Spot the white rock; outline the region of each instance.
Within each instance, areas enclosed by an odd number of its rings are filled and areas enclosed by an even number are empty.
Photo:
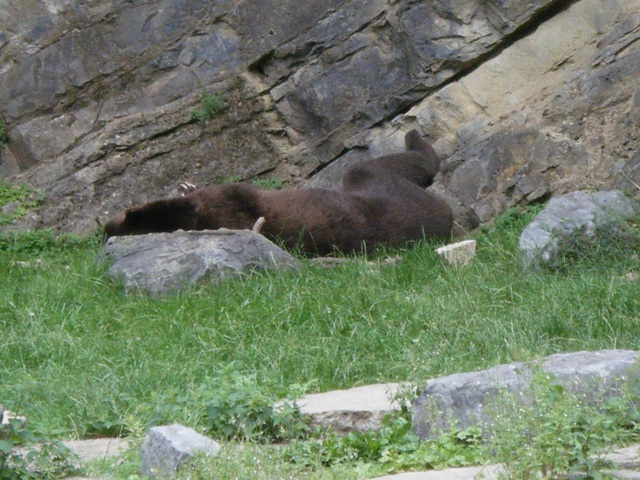
[[[436,252],[443,262],[450,265],[459,266],[464,266],[470,263],[471,260],[475,257],[476,245],[476,240],[466,240],[454,244],[450,244],[436,249]]]

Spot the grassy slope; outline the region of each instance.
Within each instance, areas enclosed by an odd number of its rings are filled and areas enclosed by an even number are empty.
[[[402,261],[390,266],[373,266],[359,259],[343,267],[327,270],[305,263],[302,275],[264,274],[211,286],[200,286],[182,294],[157,300],[127,296],[107,277],[105,267],[95,263],[96,244],[88,242],[56,248],[4,251],[0,259],[0,379],[0,405],[28,416],[32,429],[61,436],[117,433],[121,427],[132,432],[159,421],[176,421],[202,429],[202,415],[197,408],[218,372],[232,363],[239,372],[256,372],[265,390],[284,394],[291,384],[312,383],[317,391],[384,381],[410,380],[420,384],[432,377],[560,352],[609,348],[640,349],[640,281],[627,282],[621,277],[630,272],[640,273],[640,263],[634,251],[604,252],[561,273],[523,273],[516,252],[517,237],[526,219],[512,215],[501,218],[498,227],[478,236],[478,257],[472,266],[459,270],[442,267],[433,254],[433,245],[426,244],[400,253]],[[27,259],[29,267],[15,263]]]

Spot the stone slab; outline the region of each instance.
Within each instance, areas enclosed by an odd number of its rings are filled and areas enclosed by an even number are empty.
[[[302,413],[310,415],[318,413],[325,413],[331,411],[390,411],[398,408],[390,399],[401,389],[401,383],[387,383],[380,384],[370,385],[341,390],[336,390],[322,393],[305,395],[298,403]]]
[[[347,433],[351,431],[363,432],[378,429],[383,417],[389,412],[397,409],[400,407],[392,401],[395,394],[403,388],[401,383],[385,383],[332,391],[322,393],[306,395],[296,402],[302,414],[308,417],[311,427],[320,426],[329,428],[338,433]]]
[[[64,441],[63,444],[84,461],[90,461],[109,458],[123,454],[130,446],[130,441],[119,438],[99,438],[95,439],[75,440]]]

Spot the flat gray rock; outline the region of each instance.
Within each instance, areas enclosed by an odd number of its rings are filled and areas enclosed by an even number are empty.
[[[272,269],[299,270],[299,263],[289,254],[259,234],[246,230],[233,230],[222,229],[214,231],[182,231],[110,238],[103,248],[107,261],[111,263],[109,274],[114,278],[123,282],[127,292],[141,291],[153,296],[167,294],[199,281],[215,282],[226,277],[259,270]]]
[[[398,383],[388,383],[363,386],[353,388],[306,395],[296,402],[302,414],[309,418],[310,426],[323,426],[339,433],[346,433],[350,431],[363,432],[380,428],[382,418],[387,414],[399,408],[398,404],[393,401],[393,397],[403,386]]]
[[[89,461],[97,460],[115,457],[124,453],[130,445],[130,441],[122,438],[99,438],[95,439],[73,440],[64,441],[63,444],[82,460]]]

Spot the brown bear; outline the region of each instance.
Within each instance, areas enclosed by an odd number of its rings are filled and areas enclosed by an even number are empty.
[[[405,135],[407,152],[384,156],[357,164],[346,171],[339,190],[317,188],[272,190],[265,190],[247,183],[224,184],[195,190],[185,196],[152,202],[129,209],[113,218],[105,225],[105,237],[182,230],[251,229],[261,216],[266,220],[260,233],[271,239],[282,242],[284,246],[307,254],[324,255],[336,250],[347,253],[351,252],[370,251],[378,245],[398,246],[423,237],[441,239],[450,237],[452,226],[452,212],[446,201],[433,192],[424,189],[432,183],[440,164],[434,149],[414,129]]]

